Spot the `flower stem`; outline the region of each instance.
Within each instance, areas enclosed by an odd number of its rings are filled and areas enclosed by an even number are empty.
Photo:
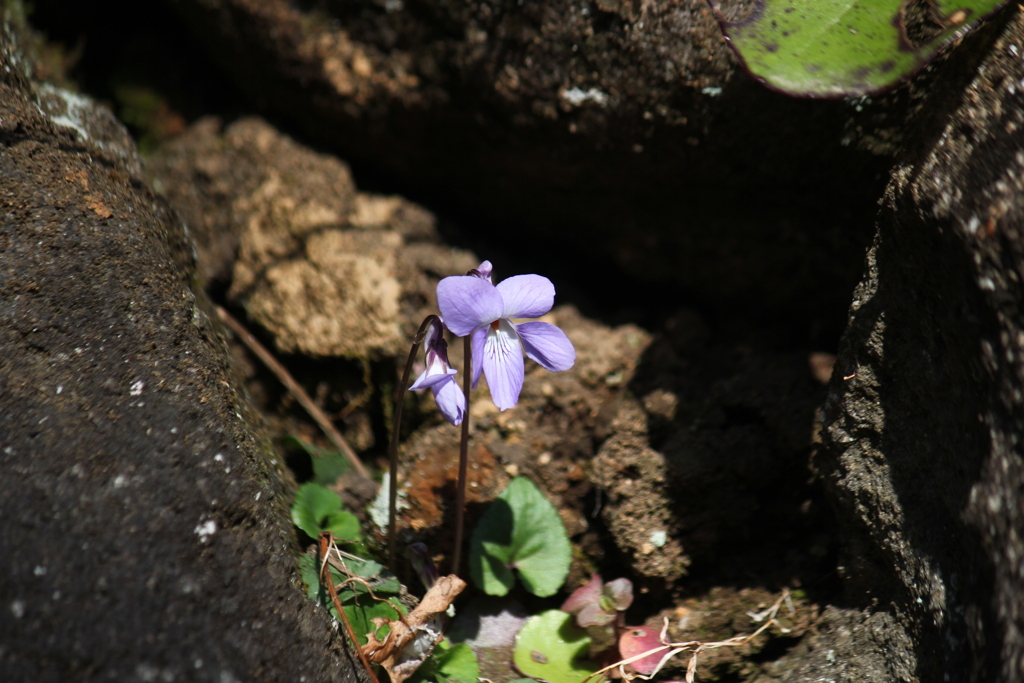
[[[397,480],[398,460],[398,446],[404,401],[409,379],[418,349],[424,339],[426,331],[433,322],[438,319],[436,315],[429,315],[422,323],[414,339],[404,370],[400,384],[396,393],[394,418],[391,438],[389,446],[389,470],[390,468],[388,539],[388,563],[392,571],[396,570],[397,547],[397,502],[398,484]]]
[[[466,401],[465,413],[462,422],[456,501],[455,536],[451,573],[458,575],[460,567],[463,535],[468,461],[468,449],[470,414],[470,399],[472,368],[472,335],[466,335],[464,345],[464,384],[463,388]]]

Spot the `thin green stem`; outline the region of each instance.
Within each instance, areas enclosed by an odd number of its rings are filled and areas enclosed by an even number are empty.
[[[388,553],[389,567],[395,572],[397,555],[397,502],[398,484],[397,480],[398,460],[398,446],[404,401],[409,379],[418,349],[424,339],[426,331],[437,316],[431,314],[422,323],[414,339],[395,398],[395,408],[393,426],[389,450],[389,510],[388,533]]]
[[[464,391],[466,406],[462,422],[456,501],[455,536],[451,573],[458,575],[461,561],[461,554],[464,526],[465,504],[468,463],[468,451],[470,412],[470,399],[472,368],[472,350],[471,335],[466,335],[464,345]]]

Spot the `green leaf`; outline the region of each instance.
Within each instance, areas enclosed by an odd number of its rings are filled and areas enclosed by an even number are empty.
[[[360,527],[358,519],[353,514],[343,510],[340,496],[319,484],[311,482],[300,486],[291,510],[292,522],[311,538],[316,539],[322,531],[329,530],[340,540],[357,540],[360,536]]]
[[[458,644],[442,648],[447,643],[442,643],[435,650],[434,656],[438,666],[438,672],[449,679],[466,683],[475,683],[479,676],[479,670],[476,655],[467,644]]]
[[[574,623],[572,615],[558,610],[549,610],[530,618],[520,631],[517,637],[513,660],[517,669],[525,675],[551,683],[580,683],[599,669],[597,664],[585,658],[591,640],[584,630]],[[594,678],[595,683],[605,679]]]
[[[303,554],[298,561],[300,577],[307,590],[307,596],[315,602],[321,603],[321,587],[319,579],[317,563],[315,559],[307,554]]]
[[[359,582],[351,582],[342,586],[343,582],[348,578],[335,569],[330,568],[332,578],[340,601],[347,617],[361,645],[367,643],[367,634],[376,631],[381,639],[388,632],[389,627],[378,627],[371,621],[375,618],[383,618],[390,621],[398,619],[402,613],[397,605],[389,601],[376,599],[370,595],[366,586]],[[319,577],[319,567],[317,561],[309,555],[303,555],[299,561],[300,576],[307,589],[308,597],[322,606],[336,619],[340,619],[328,591],[321,583]],[[385,592],[374,587],[373,591],[377,598],[386,598]]]
[[[771,87],[792,94],[811,96],[840,96],[863,95],[892,85],[930,60],[943,45],[961,36],[985,16],[1005,4],[1004,0],[850,0],[758,0],[750,17],[734,22],[720,21],[722,30],[751,73]]]
[[[312,481],[326,486],[333,484],[343,475],[351,469],[351,465],[343,453],[318,447],[294,435],[286,435],[283,440],[285,445],[303,450],[310,456],[314,476]]]
[[[378,577],[384,569],[382,565],[376,561],[346,558],[345,562],[345,566],[353,575],[368,579],[373,579]],[[397,592],[397,588],[396,590],[392,592]]]
[[[383,600],[377,600],[368,595],[356,596],[350,592],[347,600],[338,595],[344,610],[361,645],[365,645],[368,639],[367,634],[376,632],[379,638],[383,638],[391,629],[387,626],[379,627],[373,623],[373,619],[382,618],[391,621],[399,619],[402,615],[391,602]],[[332,606],[331,612],[336,613]]]
[[[475,529],[471,541],[470,562],[473,579],[487,594],[500,596],[505,595],[516,584],[513,570],[517,571],[526,589],[540,597],[552,596],[563,584],[567,576],[571,559],[571,549],[564,525],[556,510],[531,481],[521,476],[511,481],[507,487],[489,507]]]
[[[323,524],[323,530],[330,530],[337,539],[345,541],[354,541],[360,539],[360,524],[358,518],[348,511],[340,510],[327,516]]]
[[[479,669],[476,656],[470,647],[465,644],[458,644],[452,645],[447,638],[439,642],[431,655],[410,679],[411,683],[424,683],[428,681],[435,681],[439,683],[475,683],[479,678]]]

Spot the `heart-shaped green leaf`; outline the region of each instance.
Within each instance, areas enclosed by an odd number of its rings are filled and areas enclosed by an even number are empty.
[[[560,610],[549,610],[530,618],[520,631],[517,637],[513,660],[516,667],[522,674],[551,683],[580,683],[598,669],[597,664],[586,659],[591,640],[585,631],[574,623],[572,615]],[[593,678],[595,683],[605,679]]]
[[[1005,0],[758,0],[749,16],[737,22],[720,21],[722,30],[751,73],[772,87],[791,94],[832,97],[866,94],[891,85],[929,61],[943,45],[962,35],[982,18],[1005,4]]]
[[[322,531],[331,531],[338,540],[353,541],[360,537],[360,527],[358,519],[352,514],[342,509],[341,499],[337,494],[321,485],[312,482],[300,486],[291,510],[292,522],[311,538],[316,539]]]
[[[507,594],[514,584],[516,571],[528,591],[541,597],[553,595],[565,581],[571,561],[571,549],[564,525],[556,510],[531,481],[523,477],[514,478],[486,511],[474,531],[471,542],[470,562],[473,579],[487,594],[500,596]]]

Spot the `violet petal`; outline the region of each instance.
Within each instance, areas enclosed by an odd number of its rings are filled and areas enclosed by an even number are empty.
[[[489,260],[485,260],[476,268],[469,272],[472,275],[487,280],[488,282],[492,282],[492,276],[493,266]]]
[[[475,389],[479,381],[483,368],[483,363],[485,342],[489,328],[482,328],[475,331],[472,335],[472,346],[471,350],[472,368],[472,388]]]
[[[427,365],[426,369],[409,388],[409,390],[416,390],[436,385],[447,378],[458,372],[450,366],[447,354],[447,344],[441,335],[441,326],[432,324],[427,330],[433,334],[428,334],[424,344],[427,344],[425,357]]]
[[[535,321],[518,324],[516,328],[527,356],[549,371],[556,372],[567,370],[573,366],[576,358],[575,350],[571,342],[562,330],[549,323]]]
[[[431,316],[432,319],[424,331],[423,344],[426,355],[436,349],[439,341],[443,340],[443,320],[436,316]]]
[[[496,287],[503,300],[503,311],[500,317],[505,318],[535,318],[545,315],[552,307],[554,303],[555,288],[548,278],[533,274],[525,274],[512,277],[502,281]]]
[[[471,276],[453,276],[442,279],[438,284],[437,289],[438,304],[446,326],[457,336],[464,337],[476,329],[500,318],[503,307],[502,297],[494,286],[484,279]]]
[[[409,388],[410,391],[418,390],[426,388],[434,387],[444,382],[457,373],[457,370],[450,368],[444,372],[432,373],[428,367],[428,370],[424,371]]]
[[[512,408],[517,404],[524,380],[524,361],[518,336],[512,325],[506,320],[501,320],[497,330],[488,327],[484,346],[482,367],[485,374],[494,404],[501,410]]]
[[[463,419],[466,407],[465,395],[456,382],[451,379],[451,374],[444,376],[448,381],[436,384],[432,388],[433,395],[440,411],[447,421],[454,425],[459,425]]]

